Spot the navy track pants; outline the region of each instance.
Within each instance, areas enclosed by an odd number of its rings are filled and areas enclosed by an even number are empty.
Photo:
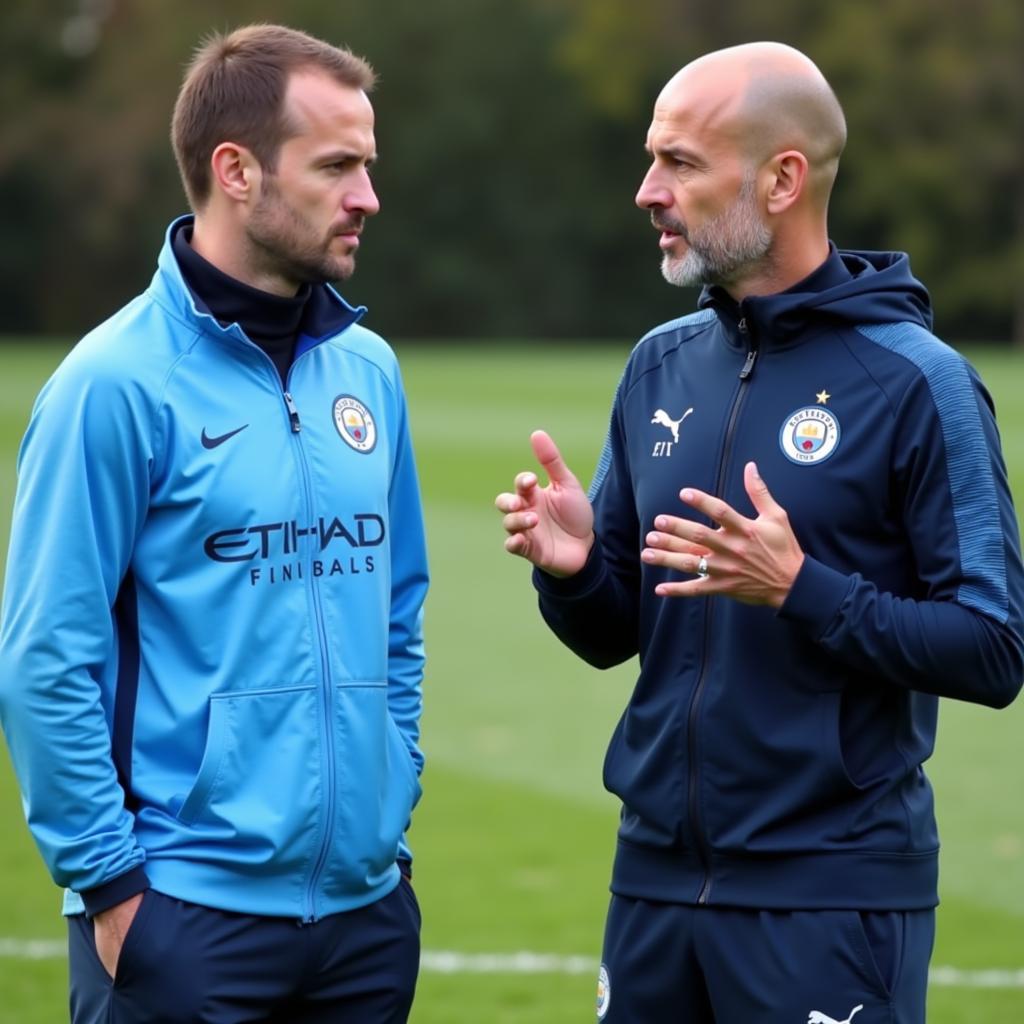
[[[68,918],[71,1024],[332,1024],[405,1024],[409,1015],[419,964],[420,912],[410,883],[404,878],[391,894],[368,906],[301,925],[294,919],[263,917],[221,911],[184,902],[149,889],[127,934],[113,980],[105,971],[96,953],[91,920],[82,915]]]
[[[597,1002],[599,1024],[836,1024],[925,1024],[927,978],[934,937],[934,910],[879,912],[869,911],[755,911],[656,902],[613,896],[607,920]]]

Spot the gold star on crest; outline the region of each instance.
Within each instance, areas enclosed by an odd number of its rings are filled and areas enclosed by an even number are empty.
[[[820,391],[816,396],[818,403],[823,405],[827,404],[827,402],[832,396],[825,390]]]

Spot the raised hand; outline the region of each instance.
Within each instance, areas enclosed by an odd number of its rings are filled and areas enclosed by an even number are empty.
[[[706,574],[693,579],[658,584],[655,592],[662,596],[703,596],[721,593],[745,603],[769,605],[776,608],[782,605],[803,563],[804,556],[790,525],[786,511],[776,503],[751,461],[744,468],[744,485],[758,515],[756,519],[746,518],[722,500],[695,489],[683,489],[679,498],[718,524],[717,530],[687,519],[666,515],[655,517],[655,530],[645,537],[647,546],[640,555],[644,562],[691,574],[698,573],[703,555]]]
[[[536,473],[529,471],[519,473],[514,481],[515,493],[500,493],[494,501],[498,510],[504,513],[503,525],[508,535],[504,546],[508,552],[526,559],[548,573],[558,576],[572,576],[583,568],[594,541],[592,508],[583,488],[564,462],[556,445],[545,431],[532,432],[530,440],[535,457],[548,475],[548,486],[540,486]]]

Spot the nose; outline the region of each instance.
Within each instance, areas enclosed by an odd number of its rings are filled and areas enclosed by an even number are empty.
[[[380,204],[369,175],[364,169],[360,174],[358,181],[345,194],[343,201],[343,206],[347,213],[359,213],[367,217],[372,216],[379,212]]]
[[[670,190],[659,181],[656,167],[652,166],[646,174],[635,197],[635,204],[642,209],[651,209],[655,207],[667,208],[673,204],[672,195]]]

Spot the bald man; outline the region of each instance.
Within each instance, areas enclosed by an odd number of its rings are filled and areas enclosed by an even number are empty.
[[[526,471],[495,502],[504,515],[505,549],[532,562],[542,615],[559,638],[588,663],[606,668],[639,654],[640,676],[608,749],[603,781],[623,802],[598,990],[597,1017],[606,1024],[923,1024],[937,893],[937,835],[930,787],[921,766],[932,751],[940,695],[1002,708],[1018,694],[1024,670],[1021,609],[1024,586],[1017,527],[990,399],[972,367],[930,333],[930,302],[904,254],[839,251],[829,240],[826,209],[846,136],[843,111],[824,77],[806,56],[786,46],[762,42],[707,54],[676,73],[658,97],[647,138],[650,166],[635,200],[659,232],[663,275],[674,285],[704,284],[698,311],[653,329],[634,348],[615,397],[608,435],[588,497],[542,430],[530,439],[549,483]]]

